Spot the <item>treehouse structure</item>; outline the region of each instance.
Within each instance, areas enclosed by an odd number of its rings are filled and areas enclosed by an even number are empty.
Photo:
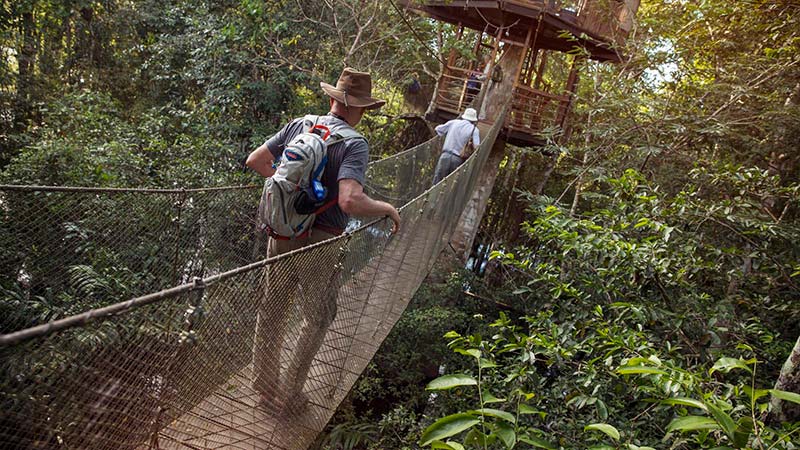
[[[430,121],[441,122],[457,117],[469,106],[478,109],[481,129],[486,129],[498,119],[508,105],[500,133],[478,178],[476,188],[458,223],[450,242],[456,253],[465,261],[470,256],[478,229],[504,157],[506,143],[524,147],[543,147],[551,137],[563,139],[570,134],[569,117],[578,82],[578,73],[582,61],[588,59],[613,62],[621,61],[621,55],[616,50],[632,30],[634,18],[639,6],[639,0],[506,0],[490,1],[468,0],[401,0],[407,9],[456,26],[455,36],[457,43],[450,52],[435,89],[426,117]]]
[[[544,144],[543,130],[568,130],[568,117],[578,80],[579,62],[586,58],[602,61],[618,62],[621,58],[614,46],[623,42],[632,27],[639,0],[582,0],[568,1],[546,0],[460,1],[454,0],[434,1],[404,0],[408,9],[457,26],[456,37],[462,51],[451,51],[439,79],[426,118],[436,123],[455,118],[467,107],[479,107],[481,120],[491,124],[499,106],[511,101],[511,107],[501,134],[506,142],[520,146],[536,147]]]

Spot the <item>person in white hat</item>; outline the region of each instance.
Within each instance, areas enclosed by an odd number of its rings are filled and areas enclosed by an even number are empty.
[[[472,108],[466,108],[461,118],[454,119],[436,127],[435,130],[439,136],[446,135],[441,154],[436,167],[434,175],[434,185],[440,181],[455,170],[459,166],[463,163],[470,154],[469,145],[472,144],[473,148],[477,148],[480,144],[480,133],[477,124],[478,119],[476,110]]]

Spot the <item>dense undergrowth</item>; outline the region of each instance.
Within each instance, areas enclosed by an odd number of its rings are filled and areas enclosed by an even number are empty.
[[[335,448],[567,448],[717,448],[792,449],[800,442],[800,425],[771,419],[770,397],[800,403],[799,394],[772,390],[783,362],[791,352],[800,311],[793,302],[780,301],[781,291],[776,285],[788,268],[774,263],[796,257],[777,253],[795,238],[792,227],[771,226],[769,219],[754,213],[744,197],[734,204],[690,190],[671,197],[661,194],[633,170],[606,181],[604,193],[594,195],[591,208],[574,217],[547,198],[531,197],[524,245],[493,253],[488,272],[481,279],[468,272],[453,275],[446,284],[425,286],[377,356],[370,372],[363,376],[320,447]],[[763,261],[757,273],[741,269],[740,234],[715,235],[697,232],[708,222],[726,221],[760,244],[749,256]],[[438,362],[442,373],[438,375],[432,361]]]

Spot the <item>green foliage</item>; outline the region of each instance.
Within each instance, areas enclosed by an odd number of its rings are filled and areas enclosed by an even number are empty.
[[[322,448],[329,448],[345,450],[353,450],[359,448],[363,448],[368,443],[376,441],[379,431],[377,426],[369,424],[353,424],[345,423],[334,426],[321,443]]]
[[[0,60],[0,103],[8,113],[0,115],[0,171],[16,159],[9,181],[103,185],[194,186],[233,183],[247,153],[294,116],[328,111],[327,99],[319,88],[319,81],[335,81],[343,64],[373,72],[377,94],[391,101],[384,111],[392,115],[401,113],[403,82],[421,63],[430,64],[433,58],[420,49],[388,3],[352,1],[264,2],[146,1],[133,3],[114,0],[102,3],[37,0],[10,5],[6,22],[0,22],[0,39],[5,53]],[[366,134],[398,151],[394,138],[404,122],[385,127],[390,121],[376,115]],[[432,29],[428,21],[411,18],[422,31]],[[51,165],[37,165],[46,158],[59,160]],[[66,166],[69,173],[59,175],[55,171]],[[375,58],[379,54],[392,54],[394,58]],[[32,154],[44,152],[48,156],[36,158]]]
[[[797,323],[799,310],[790,303],[774,301],[787,291],[795,292],[797,288],[789,275],[798,257],[795,247],[787,244],[797,239],[794,226],[774,221],[744,196],[736,201],[706,197],[700,191],[710,184],[704,175],[696,174],[697,184],[671,197],[660,192],[635,171],[628,170],[619,178],[605,178],[606,193],[592,193],[592,203],[602,206],[573,217],[557,206],[539,203],[531,211],[533,218],[522,225],[532,244],[513,251],[498,251],[492,256],[529,275],[524,283],[514,288],[514,294],[530,301],[540,299],[546,305],[553,301],[581,306],[585,311],[597,304],[637,303],[645,298],[666,308],[649,320],[660,322],[669,317],[673,320],[705,322],[716,312],[722,320],[732,309],[747,315],[757,314],[768,322],[778,310],[788,321],[771,328],[772,332],[790,332]],[[773,186],[770,195],[787,195],[787,201],[796,202],[796,186],[782,187]],[[704,338],[719,343],[719,333],[712,328]],[[751,171],[738,170],[728,176],[738,179]],[[759,260],[757,272],[747,261]],[[727,228],[727,233],[713,232],[720,226]],[[750,335],[756,329],[751,327],[741,331]]]
[[[659,331],[643,325],[641,318],[630,314],[631,306],[616,306],[591,318],[556,324],[551,314],[524,317],[517,323],[504,314],[492,324],[495,333],[489,340],[479,336],[448,333],[449,345],[454,352],[472,360],[476,384],[467,391],[478,405],[487,405],[485,392],[492,391],[508,398],[500,403],[500,409],[482,407],[450,415],[431,423],[420,440],[425,447],[445,438],[458,442],[466,448],[513,448],[521,442],[545,448],[588,448],[593,444],[615,448],[653,448],[660,441],[670,445],[689,445],[693,448],[716,448],[720,446],[735,448],[790,448],[800,423],[774,428],[764,422],[769,411],[768,392],[798,402],[800,398],[793,394],[757,388],[756,359],[721,357],[713,364],[687,365],[683,349],[661,340]],[[752,352],[746,345],[740,352]],[[452,380],[450,374],[440,380]],[[726,373],[725,379],[714,374]]]
[[[781,302],[779,317],[766,297],[795,289],[789,274],[797,261],[794,249],[786,245],[796,230],[757,209],[759,198],[784,196],[786,202],[797,202],[794,185],[780,185],[759,171],[728,166],[714,172],[699,170],[692,175],[698,182],[673,196],[660,191],[632,169],[615,178],[602,178],[603,192],[591,192],[589,208],[575,215],[531,196],[530,219],[523,224],[527,244],[510,251],[497,251],[491,256],[512,271],[504,301],[542,312],[515,318],[502,312],[488,334],[446,333],[452,351],[472,361],[472,370],[460,371],[457,380],[475,380],[475,386],[456,387],[457,401],[444,393],[436,399],[448,414],[460,414],[462,427],[450,428],[446,437],[468,448],[510,448],[534,437],[561,448],[659,448],[663,443],[671,448],[791,448],[800,424],[769,424],[769,386],[791,346],[798,315],[796,304]],[[709,187],[725,183],[737,184],[762,193],[751,195],[744,191],[734,202]],[[488,398],[492,408],[512,414],[480,414]],[[721,223],[738,232],[723,234],[713,232]],[[461,384],[448,375],[438,381],[446,386]],[[741,264],[749,258],[760,261],[757,270]],[[433,433],[447,424],[435,420],[428,430]],[[780,392],[771,395],[793,402],[796,397]],[[463,393],[470,396],[475,407],[464,406]],[[468,415],[479,421],[467,422]]]

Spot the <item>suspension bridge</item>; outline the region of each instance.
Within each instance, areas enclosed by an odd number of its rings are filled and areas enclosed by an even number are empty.
[[[453,234],[465,209],[469,209],[478,178],[504,121],[505,111],[492,124],[480,123],[484,139],[479,149],[460,168],[435,186],[430,186],[442,143],[438,138],[369,165],[366,188],[370,196],[401,206],[402,229],[392,236],[387,220],[352,219],[344,235],[266,260],[265,239],[254,231],[260,186],[167,190],[0,186],[0,283],[2,299],[0,347],[0,448],[187,449],[305,449],[314,441],[395,324]],[[314,355],[302,393],[306,403],[263,400],[253,389],[255,353],[275,355],[270,375],[278,389],[286,389],[304,362],[296,350],[302,335],[319,327],[322,316],[332,317],[319,351]],[[58,317],[36,316],[38,303],[60,304]],[[334,293],[337,310],[331,311],[320,293]],[[254,338],[259,328],[265,339]],[[276,400],[288,392],[276,392]]]

